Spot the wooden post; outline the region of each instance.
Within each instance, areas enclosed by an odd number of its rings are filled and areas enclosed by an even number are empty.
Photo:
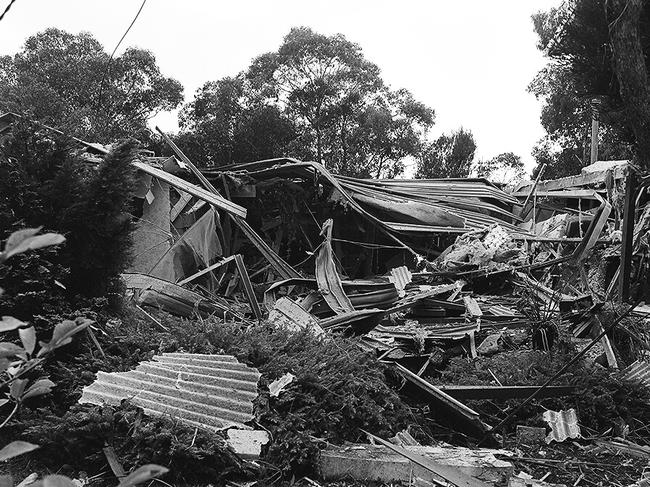
[[[534,195],[539,182],[547,166],[545,162],[542,166],[524,202],[520,214],[521,219],[525,219],[528,213],[528,205],[531,199]],[[533,207],[535,206],[533,203]]]
[[[592,116],[591,139],[591,155],[590,162],[591,164],[595,163],[598,159],[598,144],[599,122],[599,111],[601,103],[599,99],[594,98],[591,105],[592,109]]]
[[[636,179],[634,171],[631,166],[626,179],[625,194],[625,199],[623,213],[621,255],[619,279],[619,297],[622,302],[629,300],[630,286],[630,279],[632,259],[635,216],[635,199]]]

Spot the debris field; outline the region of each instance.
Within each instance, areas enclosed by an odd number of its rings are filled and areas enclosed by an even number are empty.
[[[291,395],[306,385],[308,367],[318,384],[328,384],[328,370],[315,363],[286,370],[272,369],[285,358],[246,355],[243,337],[295,336],[329,350],[342,347],[368,359],[405,406],[399,424],[376,426],[360,421],[336,426],[354,432],[355,441],[325,435],[309,438],[310,468],[291,460],[264,482],[293,479],[306,485],[374,482],[453,486],[648,485],[643,472],[650,459],[650,307],[645,305],[649,291],[650,178],[627,161],[598,162],[565,179],[525,182],[513,188],[499,187],[484,179],[370,180],[334,175],[322,164],[285,158],[199,170],[162,131],[172,156],[161,158],[145,152],[132,163],[139,179],[134,196],[140,207],[133,233],[133,262],[123,277],[127,300],[143,326],[149,326],[151,346],[182,334],[184,325],[237,330],[231,348],[182,345],[160,349],[125,366],[98,370],[77,391],[75,408],[131,405],[146,417],[171,420],[203,434],[220,435],[250,475],[230,480],[231,485],[248,485],[281,450],[276,408],[299,408]],[[99,164],[112,148],[79,141],[85,164]],[[119,340],[107,324],[99,330],[106,340]],[[337,386],[322,393],[337,396]]]

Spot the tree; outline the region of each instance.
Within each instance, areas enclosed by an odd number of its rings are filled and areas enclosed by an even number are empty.
[[[629,126],[634,135],[637,160],[646,170],[650,168],[650,88],[648,76],[648,63],[647,59],[650,45],[648,39],[650,32],[650,5],[642,0],[612,0],[610,5],[609,26],[612,45],[614,70],[618,80],[620,94]]]
[[[203,165],[216,166],[238,162],[247,162],[285,155],[289,150],[289,145],[296,137],[295,129],[291,121],[275,106],[267,104],[248,96],[243,76],[227,77],[215,82],[208,82],[198,90],[193,101],[184,107],[180,115],[180,125],[182,130],[177,139],[179,146],[193,159]]]
[[[119,274],[128,267],[131,244],[131,204],[136,181],[135,169],[132,163],[137,156],[138,145],[134,140],[119,141],[96,168],[77,157],[70,140],[32,123],[21,120],[13,127],[11,136],[0,145],[0,239],[5,238],[10,230],[23,227],[44,227],[64,234],[68,240],[66,244],[50,262],[68,270],[55,277],[65,284],[68,292],[101,297],[118,286]],[[19,292],[22,285],[10,282],[10,286]],[[34,286],[40,277],[35,277],[25,286]],[[35,269],[36,275],[42,274],[40,270]]]
[[[522,180],[525,174],[524,165],[520,157],[511,152],[506,152],[498,155],[488,160],[479,160],[475,167],[475,171],[478,177],[486,178],[492,182],[507,185]]]
[[[403,160],[408,157],[414,157],[420,154],[424,146],[424,138],[429,128],[433,123],[433,111],[423,104],[415,100],[411,93],[406,90],[385,91],[367,105],[355,118],[347,140],[342,140],[339,146],[346,152],[338,158],[339,172],[360,177],[393,178],[402,173],[404,169]]]
[[[534,152],[538,162],[537,171],[543,162],[547,163],[547,177],[557,177],[577,173],[585,165],[589,164],[590,124],[592,99],[599,99],[600,105],[599,159],[623,159],[632,157],[632,146],[643,132],[643,127],[635,132],[629,112],[630,108],[637,110],[643,106],[638,97],[631,103],[622,97],[621,75],[615,68],[615,60],[630,47],[623,41],[617,46],[610,29],[620,28],[634,10],[631,5],[622,18],[614,3],[603,0],[573,0],[564,3],[562,7],[533,15],[534,26],[539,38],[538,48],[548,56],[549,63],[530,85],[529,90],[544,102],[541,121],[548,135],[539,142]],[[644,54],[650,53],[648,13],[646,6],[642,13],[636,12],[636,24],[642,33],[638,45]],[[625,66],[631,59],[627,58],[619,66]],[[628,41],[632,32],[627,28]],[[641,93],[642,87],[632,91]]]
[[[444,178],[460,178],[469,176],[476,148],[476,144],[472,132],[463,128],[461,128],[448,135],[444,134],[427,146],[418,162],[417,171],[415,177],[423,179]]]
[[[182,87],[178,81],[162,76],[152,52],[129,47],[122,55],[111,60],[99,42],[89,33],[71,34],[59,29],[50,28],[27,39],[21,51],[12,56],[0,57],[0,109],[20,112],[46,124],[53,125],[70,134],[89,141],[110,142],[122,137],[132,136],[144,140],[148,140],[147,120],[160,111],[175,109],[182,101]]]
[[[360,46],[349,41],[343,35],[327,36],[316,33],[308,28],[303,27],[292,29],[276,52],[266,53],[256,58],[246,73],[246,88],[250,97],[265,105],[274,106],[290,120],[297,134],[291,145],[291,154],[300,158],[325,162],[330,169],[337,173],[360,176],[397,175],[403,170],[402,159],[416,156],[421,148],[421,142],[434,120],[434,111],[417,101],[407,90],[392,91],[384,84],[377,66],[365,59]]]

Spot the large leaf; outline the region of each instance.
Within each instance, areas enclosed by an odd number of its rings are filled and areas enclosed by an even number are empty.
[[[14,400],[19,401],[22,396],[28,381],[27,379],[17,379],[12,382],[10,386],[10,395]]]
[[[39,448],[38,446],[27,442],[21,441],[15,441],[0,449],[0,462],[4,461],[29,452]]]
[[[0,342],[0,358],[5,357],[11,357],[26,352],[23,348],[13,343],[7,342]]]
[[[12,233],[9,237],[6,242],[4,251],[7,252],[14,250],[27,239],[34,236],[40,231],[42,227],[36,228],[29,228],[16,231]]]
[[[66,320],[56,325],[50,343],[40,343],[42,347],[36,355],[40,357],[46,353],[71,342],[73,335],[87,328],[93,321],[85,318],[78,318],[74,321]]]
[[[27,328],[22,328],[18,330],[19,335],[24,348],[27,353],[31,355],[35,349],[36,341],[36,334],[34,326]]]
[[[13,256],[24,252],[28,250],[33,250],[49,246],[61,244],[65,241],[65,236],[54,233],[48,233],[41,235],[36,235],[40,228],[36,229],[26,229],[15,232],[8,239],[5,247],[4,258],[7,259]]]
[[[24,393],[21,400],[25,400],[30,398],[35,397],[49,393],[56,384],[50,380],[46,378],[42,378],[44,379],[39,379],[30,385]]]
[[[38,479],[38,474],[36,473],[32,473],[26,477],[18,484],[14,487],[25,487],[29,486],[33,484],[33,487],[37,487],[36,483]]]
[[[2,316],[2,319],[0,321],[0,332],[5,332],[14,330],[27,325],[27,323],[10,316]]]
[[[121,480],[121,481],[118,487],[126,487],[135,485],[155,478],[168,472],[170,470],[165,467],[153,464],[149,464],[140,467]]]

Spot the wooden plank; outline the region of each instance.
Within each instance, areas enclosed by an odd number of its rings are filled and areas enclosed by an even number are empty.
[[[634,171],[630,170],[626,180],[625,197],[623,216],[621,255],[621,259],[619,281],[619,297],[622,302],[629,300],[631,266],[632,262],[634,228],[635,198],[635,188],[636,184]]]
[[[614,369],[618,369],[618,365],[616,357],[610,342],[609,338],[606,333],[601,339],[601,345],[603,346],[609,367]],[[603,333],[603,326],[598,317],[595,314],[593,317],[593,333],[597,335]]]
[[[612,171],[615,180],[622,179],[624,171],[627,166],[623,165],[618,165],[601,171],[585,172],[579,175],[565,177],[553,180],[540,181],[538,187],[540,191],[548,191],[586,186],[598,183],[604,183],[608,170]],[[516,189],[517,192],[522,191],[526,188],[532,186],[532,182],[526,182]]]
[[[191,200],[192,199],[192,195],[179,189],[180,194],[180,198],[171,210],[170,215],[170,221],[173,223]]]
[[[218,262],[213,264],[202,270],[176,283],[180,286],[182,286],[224,265],[235,259],[236,256],[230,256]]]
[[[477,318],[483,316],[483,313],[479,305],[475,299],[470,296],[464,296],[463,299],[466,309],[467,315],[470,317],[475,317]]]
[[[428,395],[431,400],[435,403],[436,407],[455,417],[464,422],[466,426],[475,431],[480,431],[484,433],[488,431],[488,427],[480,421],[480,417],[478,413],[432,384],[418,376],[398,363],[394,363],[393,367],[402,377]]]
[[[245,218],[247,213],[247,209],[225,199],[218,195],[186,181],[176,176],[138,161],[131,163],[138,169],[159,179],[168,183],[174,187],[192,195],[234,216]]]
[[[458,487],[488,487],[495,484],[486,482],[475,477],[471,477],[463,472],[458,467],[451,467],[435,461],[424,456],[412,452],[399,446],[393,444],[366,431],[362,430],[372,439],[377,442],[410,460],[412,462],[426,469],[445,480]]]
[[[526,398],[540,386],[502,386],[480,385],[443,385],[438,388],[455,399],[464,400],[487,399],[505,399]],[[541,392],[539,397],[558,397],[574,394],[576,389],[575,386],[549,386]]]
[[[258,320],[262,320],[263,316],[261,311],[252,286],[247,270],[244,264],[242,256],[238,254],[234,256],[235,262],[243,284],[245,292],[249,301],[252,310]]]

